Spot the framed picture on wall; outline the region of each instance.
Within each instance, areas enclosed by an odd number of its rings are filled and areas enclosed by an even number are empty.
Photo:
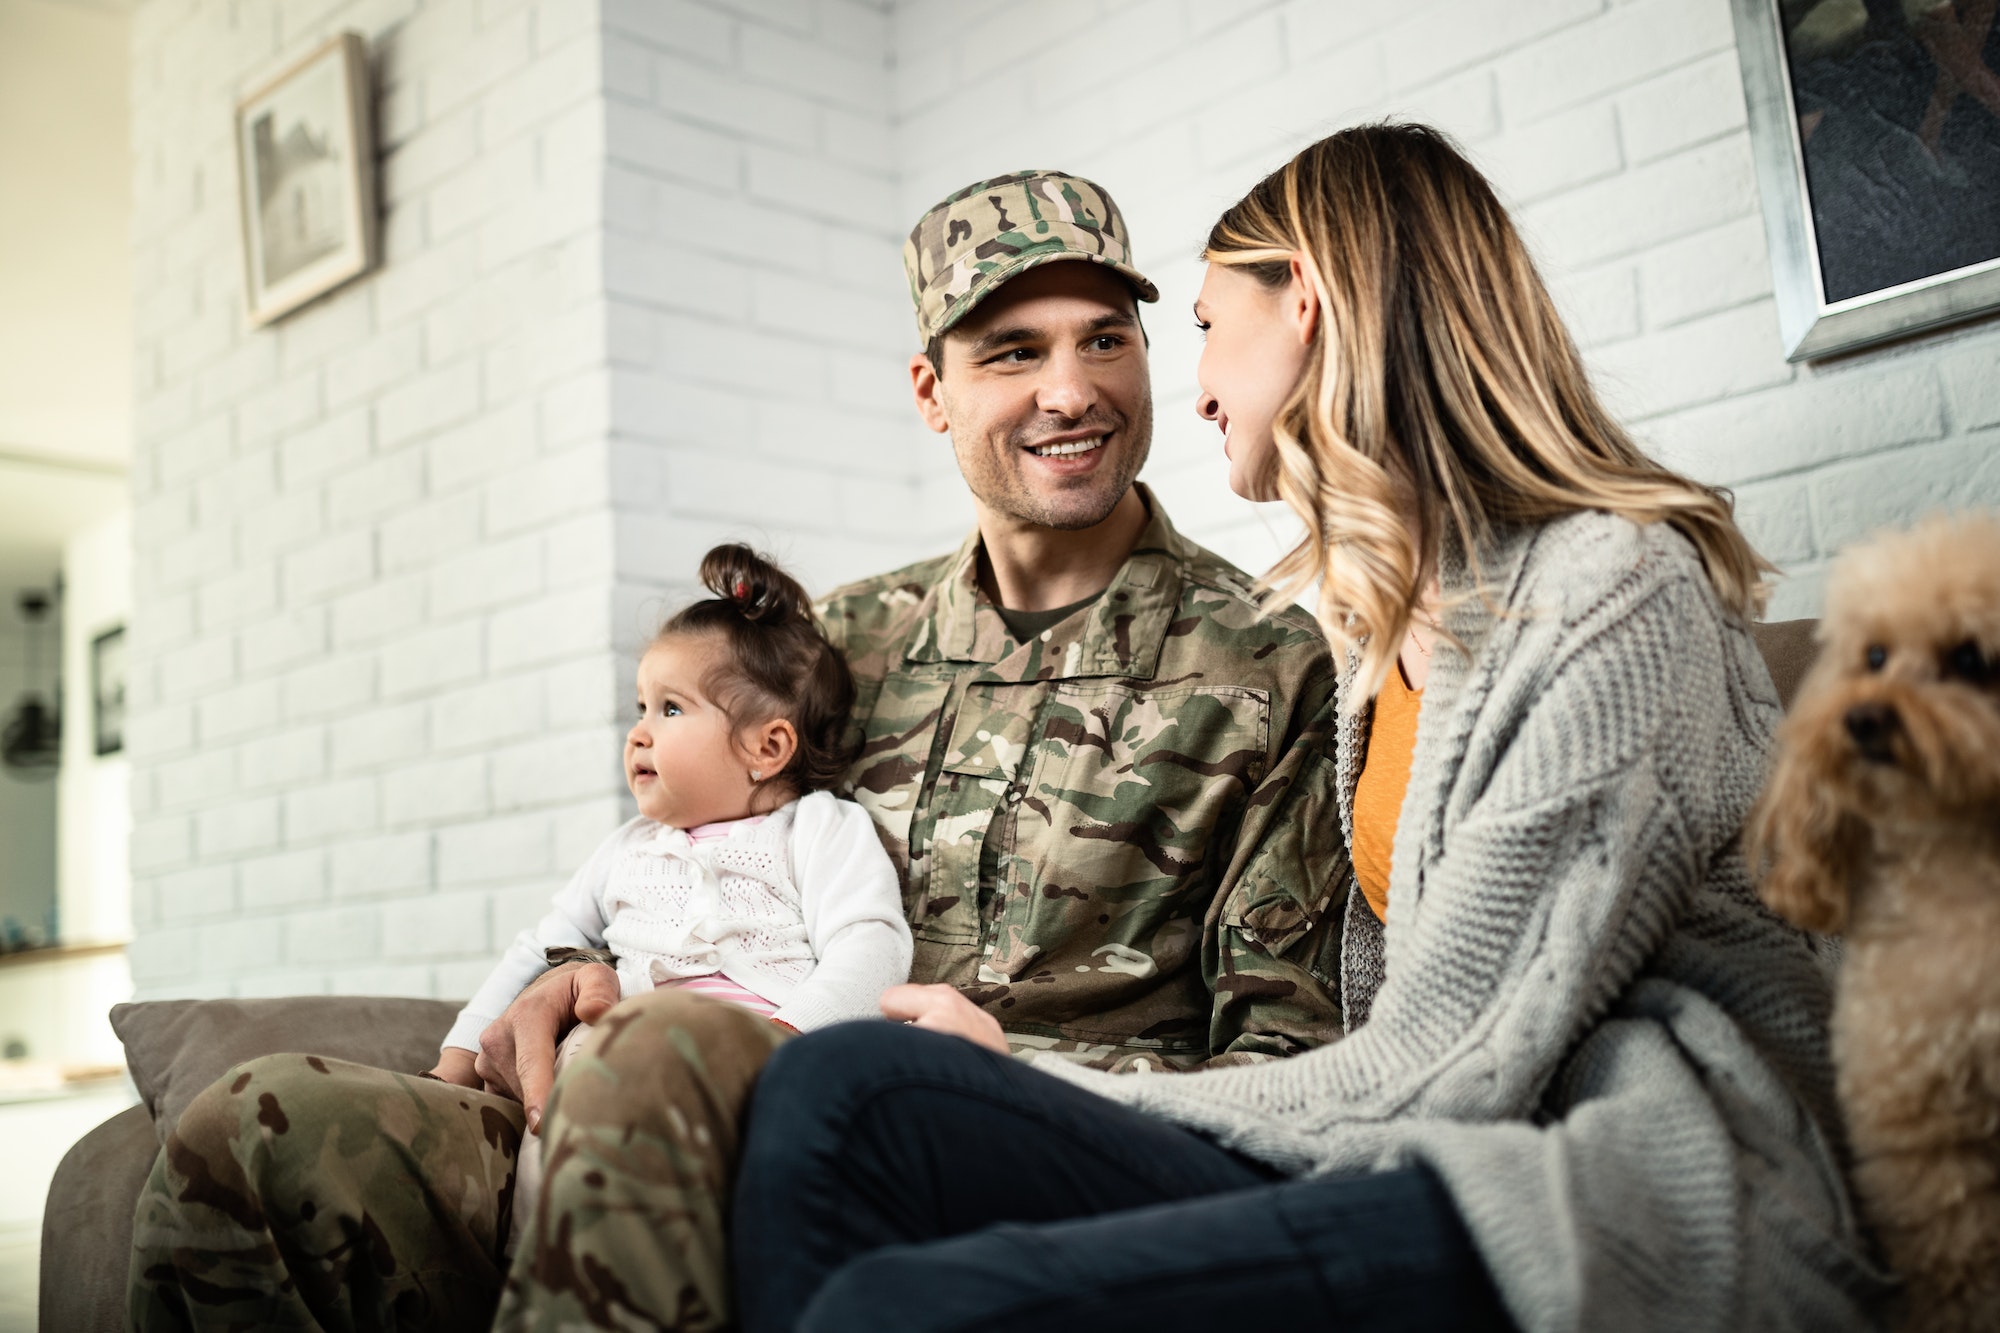
[[[378,260],[372,123],[365,41],[356,33],[344,33],[321,44],[242,96],[235,117],[247,313],[253,327],[267,324],[370,270]]]
[[[91,676],[94,753],[100,757],[122,751],[126,706],[126,669],[125,628],[121,625],[96,636],[91,645]]]
[[[1994,0],[1731,0],[1784,343],[1791,361],[1823,356],[2000,309],[2000,32]]]

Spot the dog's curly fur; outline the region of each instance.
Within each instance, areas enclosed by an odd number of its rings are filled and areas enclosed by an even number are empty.
[[[1904,1328],[1932,1331],[2000,1329],[2000,520],[1984,516],[1929,520],[1912,531],[1882,537],[1841,557],[1830,581],[1819,656],[1780,732],[1777,765],[1747,832],[1768,905],[1808,931],[1846,935],[1846,951],[1833,1022],[1833,1045],[1854,1160],[1854,1184],[1887,1258],[1907,1282]]]

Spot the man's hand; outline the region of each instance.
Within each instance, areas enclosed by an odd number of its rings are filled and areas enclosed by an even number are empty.
[[[499,1017],[483,1030],[474,1069],[489,1091],[522,1103],[530,1132],[538,1132],[542,1111],[552,1084],[556,1045],[574,1023],[594,1023],[620,1000],[617,972],[601,963],[567,963],[553,969],[526,987]]]
[[[991,1015],[968,1000],[954,986],[905,984],[888,989],[881,997],[880,1006],[886,1017],[936,1031],[953,1034],[1002,1054],[1009,1054],[1009,1049],[1001,1027]]]
[[[475,1089],[481,1089],[484,1084],[475,1067],[477,1057],[474,1052],[456,1047],[442,1048],[436,1067],[427,1072],[438,1080]]]

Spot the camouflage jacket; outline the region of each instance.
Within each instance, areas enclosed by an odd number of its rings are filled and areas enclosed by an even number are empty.
[[[998,1018],[1017,1050],[1054,1050],[1103,1067],[1163,1066],[1180,1069],[1292,1054],[1338,1035],[1339,930],[1349,878],[1332,755],[1336,676],[1318,629],[1299,611],[1263,616],[1241,571],[1178,534],[1153,501],[1151,522],[1100,600],[1022,645],[979,589],[977,532],[956,553],[837,590],[819,608],[830,637],[846,651],[858,685],[850,737],[861,748],[842,790],[870,811],[901,874],[915,945],[914,981],[952,983]]]

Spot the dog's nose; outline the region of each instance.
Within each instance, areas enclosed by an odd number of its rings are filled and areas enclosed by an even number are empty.
[[[1844,716],[1845,727],[1861,755],[1870,762],[1886,764],[1894,761],[1893,738],[1900,725],[1898,715],[1890,706],[1880,703],[1863,703],[1850,708]]]

